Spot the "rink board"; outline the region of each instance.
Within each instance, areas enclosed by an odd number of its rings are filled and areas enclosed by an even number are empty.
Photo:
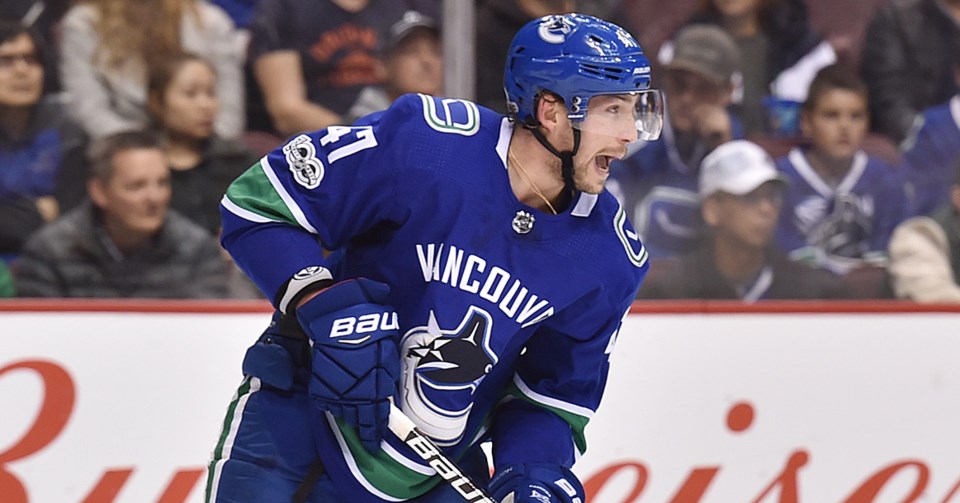
[[[576,468],[596,503],[618,502],[885,501],[960,502],[960,312],[884,312],[877,309],[855,309],[851,313],[823,304],[821,311],[670,309],[668,304],[662,312],[630,314],[624,323],[612,359],[612,371],[605,400],[587,430],[589,449]],[[229,400],[240,379],[239,366],[244,352],[270,318],[261,307],[243,309],[146,303],[116,307],[78,303],[59,313],[55,306],[0,308],[0,502],[176,503],[202,501],[204,469]]]

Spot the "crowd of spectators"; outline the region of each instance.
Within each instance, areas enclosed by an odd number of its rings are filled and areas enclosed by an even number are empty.
[[[608,188],[621,201],[652,257],[652,271],[640,298],[727,298],[751,301],[774,298],[894,297],[930,302],[960,299],[960,0],[878,0],[854,41],[818,31],[809,14],[822,0],[676,0],[684,14],[653,27],[641,0],[480,0],[475,3],[476,102],[505,113],[502,84],[504,50],[519,25],[545,14],[582,11],[612,19],[635,31],[655,66],[655,85],[664,92],[666,121],[660,139],[634,144],[626,158],[613,164]],[[93,297],[250,298],[261,296],[217,246],[220,198],[232,180],[292,134],[351,122],[386,107],[404,93],[443,94],[442,0],[5,0],[0,7],[0,297]],[[663,36],[651,45],[643,30]]]

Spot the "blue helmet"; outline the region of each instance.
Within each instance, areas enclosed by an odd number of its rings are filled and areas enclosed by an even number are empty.
[[[504,85],[509,113],[524,124],[534,124],[536,96],[545,90],[559,95],[564,100],[571,120],[585,119],[589,98],[599,94],[617,94],[643,91],[651,88],[650,64],[638,42],[623,28],[592,16],[579,14],[548,15],[531,21],[521,28],[513,39],[508,52],[504,75]]]

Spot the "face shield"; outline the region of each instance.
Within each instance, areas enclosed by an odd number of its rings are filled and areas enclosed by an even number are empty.
[[[632,143],[638,140],[654,140],[659,138],[663,123],[663,99],[659,90],[646,90],[636,92],[616,94],[598,94],[591,97],[588,103],[586,116],[581,120],[574,121],[574,126],[583,132],[595,135],[610,136]]]

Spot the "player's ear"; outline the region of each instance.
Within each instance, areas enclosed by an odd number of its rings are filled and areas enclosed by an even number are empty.
[[[951,192],[951,200],[954,208],[960,211],[960,183],[953,185]]]
[[[549,130],[554,130],[560,122],[565,113],[565,108],[561,99],[553,94],[545,93],[540,96],[537,108],[537,118],[539,123]]]

